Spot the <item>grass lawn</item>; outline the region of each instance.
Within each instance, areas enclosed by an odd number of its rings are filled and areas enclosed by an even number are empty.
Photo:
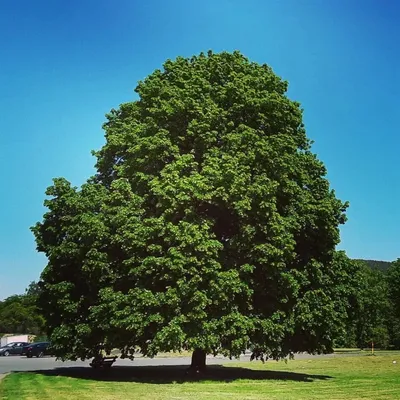
[[[101,400],[143,399],[148,400],[189,399],[226,399],[230,400],[277,399],[292,400],[327,399],[331,400],[340,399],[353,400],[366,399],[381,400],[400,399],[400,352],[382,355],[355,357],[351,356],[320,359],[290,361],[286,363],[269,361],[264,365],[259,362],[231,364],[223,366],[210,366],[206,376],[196,381],[186,379],[184,373],[185,367],[114,367],[109,371],[96,371],[86,368],[67,368],[44,372],[15,373],[7,376],[0,384],[0,398],[6,400],[56,400],[60,399]]]

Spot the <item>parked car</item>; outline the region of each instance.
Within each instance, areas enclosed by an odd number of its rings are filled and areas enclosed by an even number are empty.
[[[43,357],[45,355],[51,355],[51,351],[50,344],[49,342],[38,342],[36,343],[32,343],[25,347],[25,353],[27,357],[27,358],[31,358],[35,356],[39,358]]]
[[[25,345],[26,346],[30,344],[26,342],[15,342],[11,343],[8,343],[7,345],[0,347],[0,356],[19,355],[20,355],[24,354],[23,350],[24,350]]]

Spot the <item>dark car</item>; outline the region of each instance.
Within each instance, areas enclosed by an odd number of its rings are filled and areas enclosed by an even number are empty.
[[[51,355],[51,351],[50,344],[49,342],[39,342],[35,343],[32,343],[29,345],[25,347],[24,351],[27,357],[27,358],[31,358],[35,356],[39,358],[43,357],[45,355]]]
[[[24,342],[13,342],[1,347],[0,348],[0,356],[19,355],[25,354],[23,352],[24,347],[30,343]]]

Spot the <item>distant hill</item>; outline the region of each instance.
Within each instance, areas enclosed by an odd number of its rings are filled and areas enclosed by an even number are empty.
[[[372,260],[356,259],[356,261],[361,261],[365,263],[372,269],[377,269],[381,271],[386,272],[390,266],[392,262],[384,261]]]

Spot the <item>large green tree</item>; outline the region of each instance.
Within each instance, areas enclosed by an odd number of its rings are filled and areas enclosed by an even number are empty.
[[[328,352],[332,350],[332,340],[341,328],[346,308],[342,305],[343,283],[333,258],[339,239],[339,225],[345,221],[346,204],[337,199],[328,182],[324,165],[313,152],[303,124],[301,106],[286,96],[288,84],[276,75],[269,66],[251,62],[238,52],[209,54],[166,61],[162,70],[156,70],[136,87],[139,99],[110,112],[104,125],[106,144],[97,153],[97,174],[79,189],[59,177],[47,191],[46,212],[42,221],[34,227],[38,250],[46,254],[48,263],[41,277],[41,301],[56,354],[63,359],[87,358],[118,347],[126,357],[138,348],[147,357],[163,351],[194,349],[193,367],[204,368],[205,355],[219,353],[235,357],[248,348],[276,359],[301,351]]]

